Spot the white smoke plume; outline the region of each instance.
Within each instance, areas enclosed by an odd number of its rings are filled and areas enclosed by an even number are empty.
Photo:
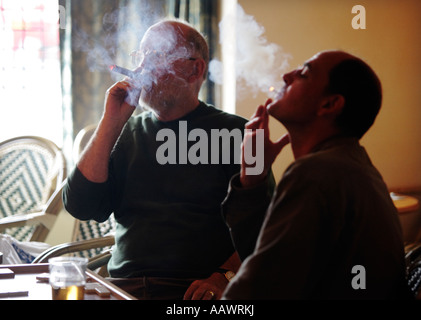
[[[87,65],[91,71],[102,71],[107,70],[109,66],[116,63],[128,68],[132,68],[130,54],[132,51],[136,50],[143,35],[149,26],[162,18],[159,12],[153,12],[153,6],[146,6],[147,1],[141,1],[142,13],[134,12],[133,5],[119,8],[110,12],[105,12],[101,23],[95,23],[94,29],[101,28],[101,31],[94,35],[89,34],[89,31],[80,28],[77,19],[74,19],[74,25],[72,31],[72,46],[75,51],[84,52],[87,57]]]
[[[279,45],[269,42],[264,36],[265,28],[257,23],[252,15],[247,15],[241,6],[237,5],[236,15],[228,15],[222,19],[219,25],[220,33],[220,43],[226,33],[226,29],[236,25],[236,47],[235,68],[237,83],[237,98],[241,98],[244,92],[252,92],[255,96],[259,92],[270,94],[270,90],[279,89],[283,82],[282,75],[288,66],[288,59],[291,58],[289,54],[284,53],[282,49]],[[210,62],[210,79],[218,84],[223,84],[223,79],[222,62],[215,59]]]

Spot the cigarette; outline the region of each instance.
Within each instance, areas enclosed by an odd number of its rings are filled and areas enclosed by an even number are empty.
[[[136,73],[128,69],[116,65],[112,65],[110,66],[109,67],[110,71],[122,74],[123,75],[127,76],[134,79],[136,78]]]

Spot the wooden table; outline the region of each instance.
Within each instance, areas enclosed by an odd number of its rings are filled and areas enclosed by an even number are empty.
[[[52,292],[51,287],[48,282],[44,282],[37,280],[37,276],[48,272],[48,264],[23,264],[21,265],[0,265],[0,293],[10,292],[9,296],[1,295],[4,296],[0,300],[6,299],[21,300],[52,300]],[[96,283],[101,285],[110,291],[110,297],[102,297],[94,293],[85,293],[85,300],[135,300],[137,299],[119,288],[100,276],[89,270],[87,272],[87,283]],[[1,276],[1,273],[8,269],[14,272],[13,278],[3,278],[8,276],[6,275]]]

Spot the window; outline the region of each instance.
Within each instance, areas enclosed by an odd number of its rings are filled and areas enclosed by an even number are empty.
[[[58,1],[46,0],[0,0],[0,123],[0,141],[19,135],[38,135],[54,141],[58,146],[62,146],[62,110],[59,39],[59,11]]]

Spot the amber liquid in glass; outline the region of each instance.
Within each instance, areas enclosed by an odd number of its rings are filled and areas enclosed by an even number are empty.
[[[80,286],[72,285],[74,286],[62,287],[52,287],[52,299],[55,300],[83,300],[84,298],[85,287],[83,286],[84,285]]]

